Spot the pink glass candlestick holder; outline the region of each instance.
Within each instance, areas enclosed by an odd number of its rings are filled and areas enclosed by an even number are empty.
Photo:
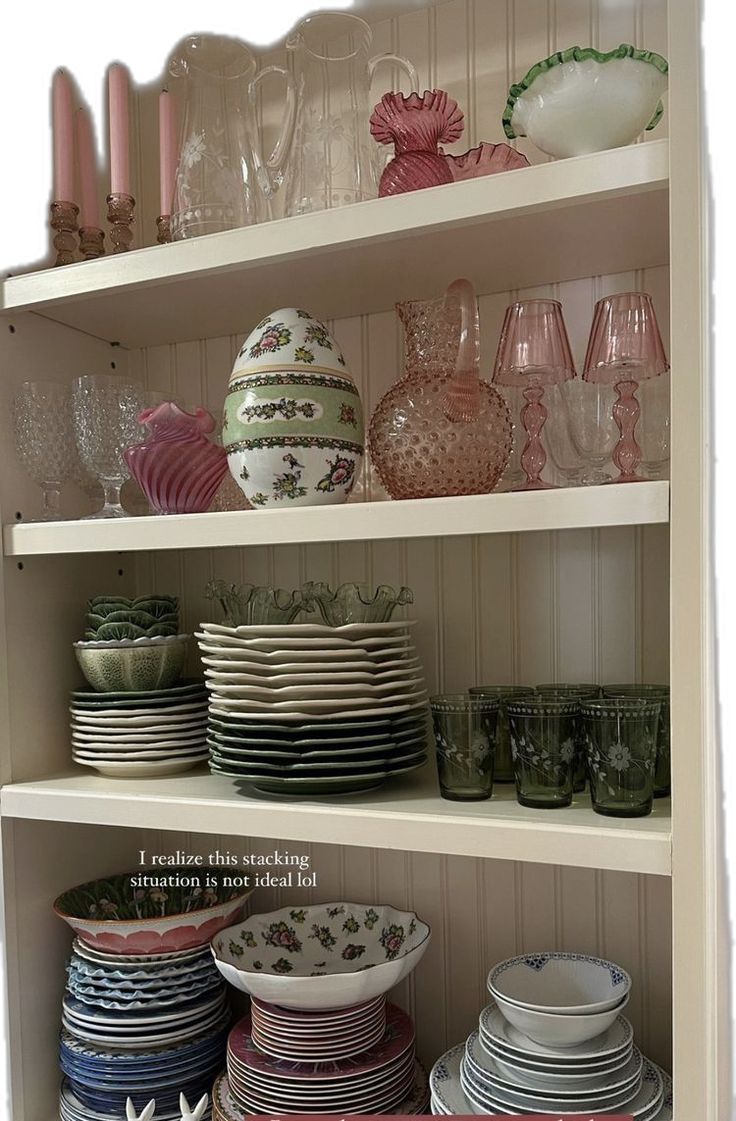
[[[519,413],[527,440],[521,453],[521,464],[527,479],[520,490],[552,489],[553,485],[541,478],[547,458],[541,436],[549,412],[543,402],[545,386],[562,383],[575,376],[575,367],[560,302],[555,300],[532,299],[517,302],[507,308],[499,342],[493,380],[498,384],[522,387],[525,404]]]
[[[640,414],[640,406],[636,394],[640,381],[659,376],[667,372],[669,368],[651,296],[645,293],[625,292],[602,298],[596,305],[585,359],[583,377],[586,381],[613,384],[617,395],[612,411],[619,433],[619,439],[611,457],[620,474],[611,482],[635,482],[644,479],[636,472],[643,454],[636,438],[636,429]]]
[[[108,211],[107,216],[110,227],[110,238],[112,245],[112,251],[116,254],[130,250],[133,239],[132,225],[134,213],[135,201],[132,196],[120,193],[112,193],[107,198]]]
[[[50,224],[54,232],[53,243],[56,253],[55,266],[67,265],[74,262],[77,248],[77,235],[79,209],[75,203],[67,201],[55,201],[50,204]]]
[[[396,155],[384,169],[379,186],[379,196],[384,197],[452,182],[453,176],[439,144],[455,142],[463,134],[464,116],[457,103],[445,91],[436,89],[422,94],[412,93],[408,96],[393,92],[386,93],[375,108],[370,121],[371,133],[379,144],[393,144]]]
[[[124,456],[130,470],[144,492],[153,511],[160,514],[185,513],[200,513],[208,510],[227,471],[227,456],[223,447],[212,442],[206,437],[216,429],[216,420],[207,410],[198,407],[194,413],[187,413],[172,402],[164,402],[139,414],[139,421],[149,429],[150,435],[145,441],[126,450]]]

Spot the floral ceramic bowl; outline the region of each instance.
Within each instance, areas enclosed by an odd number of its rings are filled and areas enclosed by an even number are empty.
[[[223,435],[230,471],[252,505],[257,508],[332,504],[346,501],[359,475],[364,449],[364,423],[360,398],[338,343],[322,323],[302,309],[285,308],[266,316],[245,340],[235,361],[225,404]]]
[[[539,149],[559,159],[629,145],[644,131],[655,128],[664,112],[661,97],[667,88],[668,63],[661,55],[623,44],[609,52],[575,46],[536,63],[519,83],[511,86],[503,119],[504,130],[509,138],[528,136]]]
[[[189,635],[184,634],[164,637],[131,639],[116,641],[76,642],[74,647],[77,660],[88,683],[98,692],[138,692],[165,689],[175,684],[181,675],[186,659]]]
[[[412,912],[402,912],[388,906],[338,903],[290,908],[251,917],[245,922],[222,932],[213,940],[212,951],[218,968],[227,981],[236,988],[262,1000],[292,1009],[313,1010],[346,1008],[367,1001],[389,991],[415,968],[427,949],[431,929]]]
[[[75,932],[82,942],[99,950],[122,955],[161,954],[182,951],[206,945],[222,929],[235,921],[242,915],[245,903],[252,890],[228,887],[221,882],[226,874],[208,868],[206,874],[196,869],[171,867],[166,869],[166,878],[179,879],[181,886],[139,887],[136,882],[146,873],[139,870],[85,883],[63,893],[54,903],[54,910]],[[213,879],[218,881],[217,886],[210,886]]]

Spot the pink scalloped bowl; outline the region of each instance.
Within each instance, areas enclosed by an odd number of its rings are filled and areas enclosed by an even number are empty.
[[[250,889],[225,902],[188,913],[145,919],[89,919],[69,914],[60,905],[66,893],[54,902],[54,912],[69,925],[82,942],[97,950],[125,956],[150,955],[177,952],[207,946],[218,932],[238,922],[244,912],[246,901],[254,889]]]

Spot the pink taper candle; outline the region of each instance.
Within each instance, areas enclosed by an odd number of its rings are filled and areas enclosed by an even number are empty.
[[[74,157],[72,91],[70,79],[65,71],[59,69],[53,76],[53,200],[58,201],[74,202]]]
[[[178,154],[177,149],[175,101],[165,89],[159,96],[159,134],[160,156],[160,206],[159,213],[164,216],[170,214],[173,195]]]
[[[108,76],[109,103],[110,151],[111,193],[130,195],[129,138],[129,84],[127,70],[118,63],[110,68]]]
[[[80,108],[76,113],[76,133],[81,200],[80,227],[100,227],[97,169],[91,118],[88,109]]]

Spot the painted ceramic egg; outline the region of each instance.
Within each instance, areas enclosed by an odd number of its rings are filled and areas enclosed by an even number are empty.
[[[338,343],[321,322],[302,309],[286,308],[266,316],[247,337],[235,360],[225,404],[223,438],[231,473],[253,507],[287,507],[341,503],[347,499],[359,475],[364,451],[364,424],[361,400]]]

